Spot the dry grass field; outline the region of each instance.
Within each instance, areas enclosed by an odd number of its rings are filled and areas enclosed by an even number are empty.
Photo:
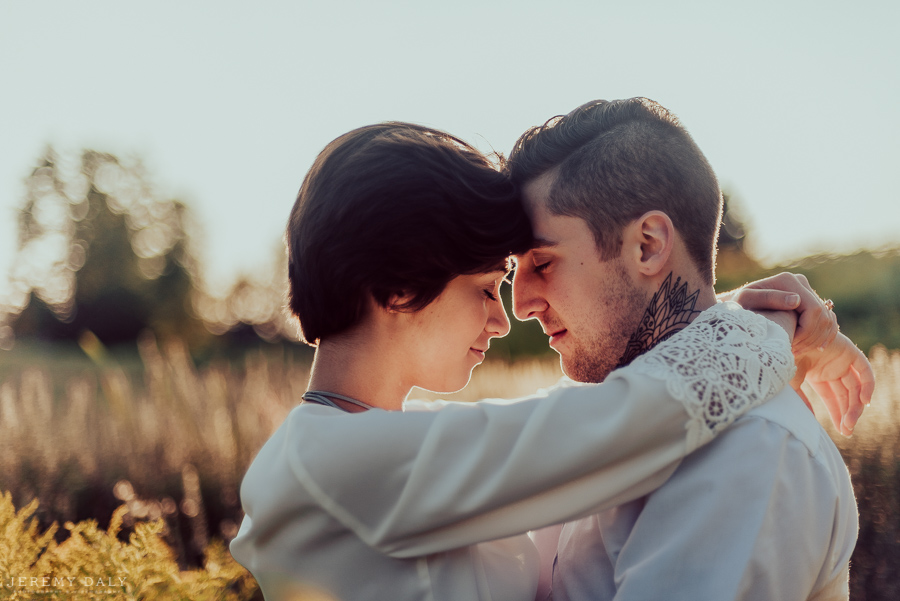
[[[141,341],[138,357],[125,362],[97,353],[89,364],[45,350],[0,353],[0,490],[9,492],[9,506],[19,508],[20,530],[28,531],[23,508],[38,499],[32,533],[36,539],[55,524],[96,520],[100,530],[108,529],[114,512],[121,524],[123,540],[141,524],[154,521],[161,526],[153,535],[165,543],[171,553],[169,573],[197,574],[205,570],[218,570],[216,578],[239,578],[239,569],[223,569],[219,542],[234,537],[241,516],[238,492],[241,476],[258,449],[299,399],[308,377],[309,363],[280,347],[249,352],[238,362],[212,362],[198,369],[179,343],[160,345],[150,338]],[[850,440],[836,435],[825,420],[852,473],[860,508],[861,530],[852,568],[852,599],[900,599],[896,570],[900,556],[900,353],[876,347],[871,356],[878,380],[874,401]],[[470,399],[519,396],[555,382],[560,372],[554,360],[511,363],[489,363],[477,369],[467,390],[445,398]],[[252,587],[230,587],[229,598],[252,598]],[[61,527],[52,538],[63,540],[72,535]],[[3,554],[0,550],[0,577],[7,579],[15,574],[4,573]],[[6,522],[13,523],[16,513],[8,508]],[[0,598],[8,598],[9,589],[0,588]],[[46,550],[56,544],[44,539]],[[433,397],[421,390],[420,397]]]

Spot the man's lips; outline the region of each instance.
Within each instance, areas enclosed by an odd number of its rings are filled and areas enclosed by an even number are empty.
[[[566,328],[554,331],[548,334],[550,338],[549,343],[551,347],[554,343],[559,342],[562,338],[567,332]]]
[[[483,349],[476,348],[471,346],[470,351],[470,352],[474,353],[478,358],[482,360],[484,359],[487,348]]]

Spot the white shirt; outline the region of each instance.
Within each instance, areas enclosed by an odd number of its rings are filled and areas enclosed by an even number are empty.
[[[787,388],[772,401],[748,413],[710,444],[684,459],[667,483],[650,495],[564,526],[559,536],[552,588],[554,601],[642,600],[653,599],[704,601],[748,600],[771,601],[848,599],[849,562],[857,537],[857,509],[847,469],[834,444],[793,390]]]
[[[379,599],[453,601],[487,599],[494,601],[532,600],[537,589],[538,557],[525,531],[586,516],[645,495],[666,481],[683,457],[707,442],[740,415],[780,391],[794,372],[786,334],[770,322],[730,305],[716,305],[680,333],[611,376],[602,385],[566,385],[516,403],[447,403],[438,411],[343,413],[332,408],[308,404],[297,407],[260,451],[242,483],[241,496],[246,516],[231,547],[234,557],[253,573],[268,600],[286,598],[300,586],[314,586],[344,601]]]

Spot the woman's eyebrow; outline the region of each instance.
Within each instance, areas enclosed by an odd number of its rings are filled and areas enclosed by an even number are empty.
[[[491,275],[495,273],[500,273],[507,274],[510,270],[508,260],[504,258],[504,260],[493,267],[488,269],[482,273]]]

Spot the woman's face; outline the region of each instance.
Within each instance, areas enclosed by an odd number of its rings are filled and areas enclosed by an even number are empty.
[[[436,392],[454,392],[464,387],[468,382],[473,368],[482,362],[492,338],[505,336],[509,332],[510,323],[499,296],[499,289],[507,271],[499,269],[488,273],[458,276],[450,281],[440,296],[422,310],[409,315],[408,362],[413,371],[412,375],[413,385]]]

